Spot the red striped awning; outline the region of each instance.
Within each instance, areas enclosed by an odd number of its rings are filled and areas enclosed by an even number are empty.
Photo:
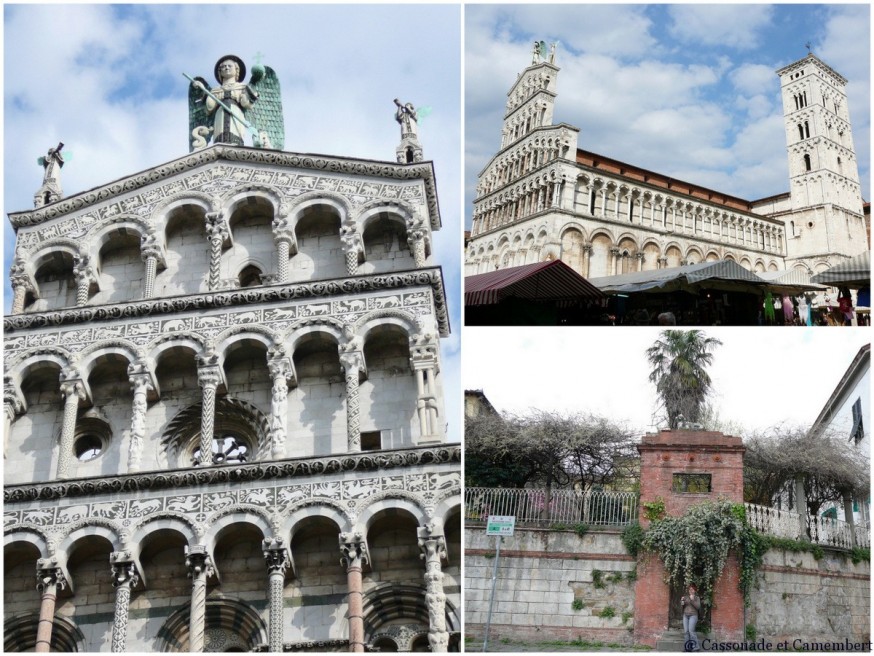
[[[535,300],[603,299],[605,295],[574,270],[560,260],[555,260],[502,269],[487,273],[465,277],[465,306],[474,306],[494,304],[506,298],[513,297]]]

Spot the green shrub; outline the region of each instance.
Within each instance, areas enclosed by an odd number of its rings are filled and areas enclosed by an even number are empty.
[[[624,611],[622,614],[622,623],[625,624],[633,617],[633,612],[631,611]]]
[[[645,518],[651,521],[655,521],[660,520],[664,517],[666,508],[663,498],[659,496],[654,501],[642,503]]]
[[[755,642],[757,638],[757,634],[756,627],[752,624],[748,624],[745,628],[745,639],[749,642]]]
[[[615,617],[615,612],[614,608],[610,606],[606,606],[598,613],[598,617],[605,619]]]
[[[605,584],[602,578],[603,574],[604,573],[597,569],[592,569],[592,576],[593,586],[597,589],[601,589],[605,588]]]
[[[580,599],[574,599],[572,603],[572,609],[575,611],[579,611],[583,609],[584,608],[584,604],[582,600]]]
[[[621,539],[629,555],[635,558],[637,557],[643,541],[645,532],[641,526],[635,522],[626,526],[623,530],[621,535]]]

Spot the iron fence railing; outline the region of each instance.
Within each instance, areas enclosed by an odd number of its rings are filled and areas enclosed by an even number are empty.
[[[465,518],[468,523],[485,523],[489,515],[511,515],[516,517],[516,525],[547,526],[558,524],[572,525],[577,524],[608,526],[624,526],[637,520],[639,494],[632,492],[610,491],[592,491],[584,492],[562,489],[548,491],[543,489],[466,488],[465,493]]]
[[[746,503],[746,516],[751,526],[761,533],[774,536],[798,540],[805,540],[819,545],[847,549],[854,547],[870,548],[870,526],[866,523],[852,525],[842,520],[807,515],[803,517],[794,512]]]

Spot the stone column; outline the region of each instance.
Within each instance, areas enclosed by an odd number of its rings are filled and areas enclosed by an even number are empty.
[[[429,628],[428,639],[432,652],[439,652],[444,653],[448,651],[449,634],[446,628],[445,606],[446,598],[443,588],[443,576],[441,563],[447,556],[445,540],[442,525],[439,520],[434,519],[423,527],[417,528],[418,538],[418,544],[422,552],[421,556],[425,561],[426,603],[429,615]]]
[[[141,239],[141,256],[145,265],[145,274],[143,286],[143,299],[149,299],[153,297],[158,262],[164,262],[164,253],[158,241],[158,236],[151,234],[144,234]]]
[[[226,222],[221,212],[208,212],[206,215],[206,232],[210,245],[210,258],[208,282],[208,290],[213,291],[220,289],[220,265],[222,248],[225,241],[229,235],[229,230]]]
[[[4,376],[3,398],[5,415],[4,436],[4,458],[6,457],[12,425],[16,417],[26,411],[26,403],[10,376]]]
[[[35,292],[35,287],[31,278],[27,273],[25,264],[23,259],[17,257],[10,270],[10,281],[13,291],[13,300],[11,310],[11,314],[19,314],[23,312],[27,291]]]
[[[584,277],[588,278],[590,274],[590,265],[591,255],[593,250],[593,246],[591,243],[583,244],[582,251],[583,255],[582,274]]]
[[[644,258],[644,254],[642,251],[635,254],[635,257],[637,261],[637,272],[642,271]]]
[[[441,433],[439,425],[435,376],[438,371],[437,345],[433,335],[423,335],[411,337],[411,366],[416,375],[418,392],[417,405],[417,411],[420,427],[420,439],[429,440],[436,439]]]
[[[137,583],[139,578],[135,564],[131,558],[130,552],[122,551],[110,554],[111,569],[113,578],[113,585],[116,589],[115,609],[111,641],[111,652],[116,653],[122,653],[126,651],[126,640],[131,590]]]
[[[342,225],[340,235],[342,246],[345,256],[347,270],[347,274],[351,276],[357,275],[359,263],[360,255],[362,251],[361,238],[357,231],[357,226],[353,220],[348,220]]]
[[[274,240],[277,250],[277,283],[284,284],[290,282],[290,264],[289,257],[297,252],[297,247],[295,235],[286,215],[281,213],[274,220],[272,224]]]
[[[263,540],[263,552],[267,564],[269,583],[269,612],[268,635],[268,648],[270,652],[282,652],[284,640],[283,631],[283,595],[285,571],[290,564],[290,555],[288,550],[283,544],[282,538],[268,538]]]
[[[368,561],[367,546],[361,533],[352,532],[339,534],[339,542],[341,553],[341,562],[347,569],[348,596],[349,652],[364,652],[363,596],[362,579],[362,565]]]
[[[271,453],[274,458],[286,458],[287,421],[288,379],[293,377],[292,362],[281,348],[272,348],[268,353],[268,359],[267,363],[269,372],[272,379],[272,392],[270,430]]]
[[[416,268],[422,268],[426,266],[425,243],[424,229],[418,228],[408,232],[408,244],[413,255]]]
[[[214,571],[211,561],[206,551],[206,547],[202,545],[195,545],[190,548],[186,558],[186,566],[189,571],[188,575],[192,580],[192,594],[189,633],[189,652],[202,652],[204,647],[205,627],[206,585],[208,577],[212,576]]]
[[[70,461],[72,454],[79,401],[86,398],[83,380],[69,378],[61,382],[60,389],[65,401],[64,406],[57,471],[57,478],[64,479],[68,477]]]
[[[366,371],[363,353],[357,349],[357,344],[347,345],[348,350],[342,350],[339,356],[341,367],[343,371],[346,386],[347,448],[348,452],[359,452],[361,448],[359,385],[361,373]]]
[[[213,463],[212,448],[215,413],[215,407],[217,388],[221,380],[221,368],[218,362],[218,356],[212,352],[197,356],[198,376],[198,382],[202,390],[202,410],[200,443],[201,457],[198,466],[208,466]]]
[[[658,263],[658,268],[661,269],[667,268],[667,258],[665,257],[659,257],[657,261]]]
[[[152,384],[150,375],[144,363],[131,363],[128,368],[128,373],[132,389],[133,397],[130,442],[128,460],[128,473],[139,472],[143,444],[146,432],[145,419],[147,408],[147,393],[154,388]]]
[[[617,275],[617,267],[619,259],[619,252],[620,252],[618,247],[611,247],[610,250],[611,260],[610,267],[611,275]]]
[[[94,280],[94,271],[90,264],[90,258],[87,256],[79,256],[74,262],[73,273],[77,283],[77,291],[76,302],[77,306],[84,306],[88,301],[90,293],[90,287]]]
[[[66,588],[66,582],[63,573],[54,558],[47,558],[37,560],[37,588],[41,595],[41,601],[36,640],[35,653],[50,652],[54,614],[58,589]]]

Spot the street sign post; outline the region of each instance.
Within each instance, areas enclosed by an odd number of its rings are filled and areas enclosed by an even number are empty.
[[[513,537],[515,522],[515,516],[488,516],[486,531],[486,535],[496,536],[496,547],[495,562],[493,570],[491,595],[488,612],[483,647],[483,652],[487,652],[491,620],[494,602],[501,542],[504,537]]]

